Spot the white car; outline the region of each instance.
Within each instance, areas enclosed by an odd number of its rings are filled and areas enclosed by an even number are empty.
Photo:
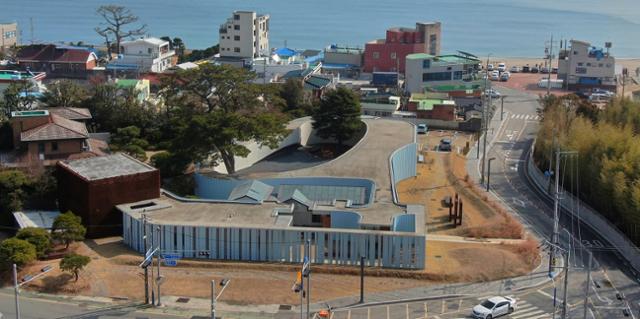
[[[479,319],[490,319],[509,314],[513,313],[516,309],[517,303],[515,299],[510,297],[503,297],[497,296],[488,299],[477,305],[473,307],[471,317]]]
[[[499,63],[497,68],[499,72],[503,72],[507,70],[507,67],[505,63]]]
[[[426,134],[428,129],[426,124],[418,124],[417,127],[417,133],[420,134]]]
[[[493,71],[494,69],[494,65],[492,64],[488,64],[487,67],[487,71]]]
[[[510,69],[510,72],[513,73],[517,73],[521,71],[520,67],[516,66],[512,66]]]
[[[497,91],[494,89],[488,89],[485,91],[485,95],[490,96],[492,98],[497,99],[501,97],[501,93]]]
[[[493,81],[499,81],[500,79],[500,72],[498,71],[492,71],[489,76],[489,79]]]

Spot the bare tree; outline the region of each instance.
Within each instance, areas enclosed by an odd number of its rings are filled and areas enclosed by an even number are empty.
[[[104,19],[104,23],[95,29],[98,34],[105,38],[109,53],[111,54],[109,36],[112,36],[115,41],[115,52],[120,55],[120,46],[122,39],[130,37],[143,35],[146,31],[146,24],[145,24],[138,28],[130,30],[122,30],[125,26],[136,22],[140,19],[125,7],[116,5],[105,5],[99,7],[96,12]]]

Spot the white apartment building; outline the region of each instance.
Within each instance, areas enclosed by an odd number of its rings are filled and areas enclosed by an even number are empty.
[[[414,53],[406,56],[405,81],[405,91],[412,93],[423,93],[425,86],[434,84],[441,85],[456,84],[465,81],[469,81],[474,79],[478,71],[480,61],[474,58],[457,55],[447,55],[435,56],[424,53]]]
[[[17,23],[0,23],[0,51],[3,51],[13,46],[19,44],[19,35]]]
[[[595,88],[602,88],[615,90],[617,84],[616,79],[615,58],[609,54],[609,50],[593,46],[587,42],[575,40],[570,40],[570,47],[560,52],[558,67],[558,78],[563,80],[569,90],[577,90]]]
[[[139,72],[151,72],[160,73],[175,65],[175,51],[170,49],[170,45],[168,41],[163,40],[151,37],[122,42],[120,50],[120,58],[109,64],[116,68],[119,66],[124,67],[129,66],[135,66]]]
[[[257,13],[252,11],[234,11],[232,17],[220,26],[219,33],[220,57],[243,58],[254,58],[262,56],[269,56],[270,52],[269,43],[269,15],[257,15]]]

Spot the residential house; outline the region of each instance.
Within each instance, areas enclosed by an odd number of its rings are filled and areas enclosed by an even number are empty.
[[[378,116],[385,117],[389,117],[393,116],[395,112],[399,111],[400,107],[400,97],[387,94],[370,94],[364,96],[360,98],[361,112],[364,115]]]
[[[471,57],[467,57],[459,55],[447,55],[435,56],[424,53],[407,54],[406,63],[405,80],[404,84],[405,90],[410,93],[419,93],[424,92],[425,86],[435,83],[439,85],[452,84],[457,84],[463,81],[470,81],[478,79],[479,64],[480,60]]]
[[[89,110],[78,108],[64,108],[54,109],[45,110],[15,111],[11,113],[10,123],[11,122],[13,137],[13,144],[16,154],[14,161],[16,165],[40,161],[45,165],[53,165],[57,160],[89,156],[103,156],[106,146],[103,142],[91,140],[86,126],[83,122],[91,118]],[[80,120],[72,120],[71,118]]]
[[[566,88],[570,90],[579,90],[586,89],[601,88],[616,91],[617,85],[615,63],[615,59],[609,52],[609,48],[596,48],[587,42],[575,40],[571,40],[570,48],[561,51],[559,55],[558,70],[558,79],[562,79]]]
[[[0,52],[4,51],[13,46],[19,44],[19,35],[18,26],[16,22],[12,23],[0,23]]]
[[[137,99],[141,102],[147,101],[150,97],[151,93],[150,88],[150,81],[147,79],[117,79],[115,83],[118,89],[126,90],[129,89],[133,89],[137,94]]]
[[[17,55],[17,62],[23,68],[32,72],[45,72],[51,77],[76,78],[86,78],[97,65],[97,55],[89,49],[66,47],[58,47],[52,44],[46,45],[39,45],[31,45],[21,48]]]
[[[427,23],[416,23],[416,28],[392,28],[387,30],[385,39],[380,39],[369,42],[365,44],[364,57],[364,66],[363,71],[368,73],[375,72],[397,72],[404,73],[405,67],[405,57],[410,54],[417,53],[425,53],[436,56],[440,54],[441,40],[441,22],[429,22]]]
[[[161,73],[170,68],[176,65],[178,58],[174,50],[170,49],[170,42],[158,38],[151,37],[147,38],[143,38],[130,41],[121,42],[120,55],[116,60],[110,62],[107,66],[107,70],[125,70],[143,72]]]
[[[255,58],[263,56],[268,56],[270,52],[269,41],[269,25],[270,19],[269,15],[259,15],[255,12],[251,11],[234,11],[231,18],[221,25],[219,29],[219,53],[221,57],[236,58]]]
[[[415,112],[417,118],[426,119],[433,119],[447,121],[452,121],[456,120],[456,104],[454,100],[433,97],[427,94],[412,94],[406,109],[410,112]]]
[[[336,73],[342,76],[357,77],[363,65],[364,50],[360,48],[342,47],[336,45],[332,45],[324,49],[323,71],[327,73]]]

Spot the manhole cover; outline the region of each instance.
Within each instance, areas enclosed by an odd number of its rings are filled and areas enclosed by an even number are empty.
[[[279,307],[279,310],[291,310],[292,308],[292,306],[290,305],[282,305],[282,303]]]
[[[190,300],[190,298],[181,297],[177,299],[176,302],[181,303],[188,303]]]

